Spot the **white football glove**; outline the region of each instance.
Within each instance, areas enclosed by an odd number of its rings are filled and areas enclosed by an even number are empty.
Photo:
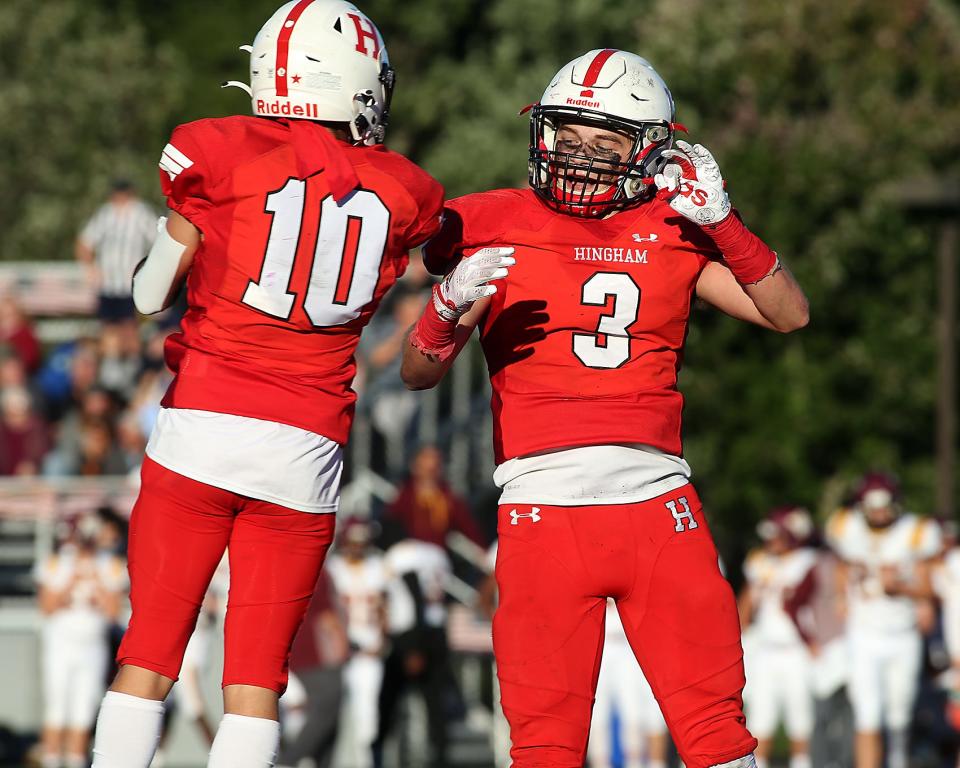
[[[671,160],[654,178],[658,197],[667,200],[674,210],[699,225],[714,225],[724,220],[730,214],[731,206],[719,167],[711,152],[700,144],[691,145],[680,139],[675,143],[679,149],[666,149],[661,154]]]
[[[461,260],[455,268],[434,290],[434,305],[439,315],[446,320],[453,322],[468,311],[476,300],[496,293],[497,287],[488,283],[506,276],[509,267],[515,264],[513,247],[491,247],[482,249]]]

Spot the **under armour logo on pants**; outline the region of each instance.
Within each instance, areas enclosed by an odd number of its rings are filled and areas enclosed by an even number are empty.
[[[518,513],[516,509],[515,509],[510,512],[511,520],[511,525],[518,525],[519,518],[529,518],[534,523],[541,521],[540,509],[536,507],[533,507],[531,513]]]

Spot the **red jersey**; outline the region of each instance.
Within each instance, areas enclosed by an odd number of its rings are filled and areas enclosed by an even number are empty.
[[[499,286],[479,329],[493,387],[494,445],[497,462],[559,448],[603,444],[645,444],[675,455],[682,454],[681,427],[682,396],[676,385],[695,285],[707,261],[721,257],[714,244],[699,228],[656,199],[604,219],[586,219],[554,212],[531,190],[500,190],[461,197],[448,203],[442,232],[426,246],[425,259],[433,269],[461,252],[488,246],[514,246],[516,263]]]
[[[356,397],[351,387],[355,372],[354,352],[361,332],[382,298],[408,266],[408,252],[438,231],[443,198],[442,186],[409,160],[380,146],[353,146],[337,143],[356,173],[361,185],[337,204],[323,169],[330,140],[311,132],[326,129],[308,122],[240,116],[186,123],[175,130],[161,158],[161,184],[169,206],[189,220],[204,234],[187,280],[188,309],[179,332],[167,339],[165,361],[176,374],[162,405],[232,414],[293,425],[343,444],[347,439]]]

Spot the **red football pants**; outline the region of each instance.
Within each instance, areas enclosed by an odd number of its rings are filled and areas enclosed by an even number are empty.
[[[206,590],[225,550],[229,552],[230,580],[225,632],[223,685],[243,684],[264,687],[281,693],[286,689],[289,651],[310,600],[334,532],[335,515],[302,512],[244,496],[190,479],[145,458],[141,474],[143,484],[131,516],[128,549],[132,618],[117,655],[117,662],[145,668],[177,680],[186,646],[193,631]]]
[[[513,767],[549,766],[579,768],[584,764],[592,709],[603,646],[606,597],[615,598],[631,646],[659,703],[682,760],[690,768],[706,768],[749,755],[757,744],[745,727],[741,696],[744,680],[738,614],[732,589],[719,571],[717,554],[698,498],[691,485],[640,504],[572,507],[509,505],[499,507],[496,577],[501,600],[494,619],[493,634],[503,709],[511,728]]]

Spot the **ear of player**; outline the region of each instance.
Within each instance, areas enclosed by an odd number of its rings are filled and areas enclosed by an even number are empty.
[[[509,267],[516,263],[513,257],[514,247],[491,247],[479,250],[469,257],[462,259],[454,270],[450,272],[434,292],[434,305],[440,317],[449,322],[454,322],[467,312],[474,302],[481,298],[493,295],[497,291],[497,287],[489,283],[507,276]]]
[[[665,149],[661,155],[669,160],[663,170],[654,177],[658,198],[668,201],[673,210],[699,225],[715,225],[726,219],[730,212],[731,205],[718,164],[710,151],[700,144],[691,145],[685,141],[679,139],[676,143],[677,149]]]

